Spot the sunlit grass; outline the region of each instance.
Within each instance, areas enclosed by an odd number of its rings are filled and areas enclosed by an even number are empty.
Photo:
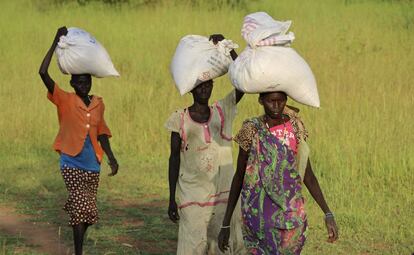
[[[46,98],[46,91],[37,73],[41,61],[52,41],[56,29],[62,25],[82,27],[96,36],[109,52],[121,78],[94,79],[92,92],[104,97],[107,122],[113,132],[112,145],[121,167],[119,175],[113,178],[107,178],[108,168],[104,166],[99,193],[103,206],[110,206],[113,200],[139,200],[146,201],[167,199],[167,168],[169,148],[169,134],[164,128],[164,122],[172,111],[191,104],[191,96],[180,97],[173,84],[169,71],[169,64],[179,39],[186,34],[203,34],[222,33],[240,45],[239,52],[246,46],[240,35],[241,19],[249,12],[263,10],[279,19],[291,19],[296,37],[293,47],[308,61],[317,77],[322,109],[313,109],[290,102],[301,109],[301,114],[310,133],[311,156],[314,168],[330,206],[335,213],[341,230],[341,240],[336,244],[327,244],[321,211],[307,193],[307,205],[311,228],[304,254],[408,254],[414,251],[413,190],[412,186],[414,162],[413,135],[414,118],[412,118],[414,67],[414,6],[408,1],[253,1],[244,9],[223,8],[209,11],[200,6],[164,4],[158,7],[112,7],[95,3],[82,7],[72,3],[58,7],[40,9],[34,1],[1,1],[0,34],[1,81],[0,90],[0,161],[1,165],[0,191],[6,200],[22,198],[21,205],[29,210],[33,205],[26,199],[40,197],[46,212],[43,217],[64,224],[65,218],[57,212],[66,196],[58,168],[58,156],[50,149],[58,127],[55,107]],[[233,131],[239,129],[243,119],[262,113],[256,95],[246,95],[240,104]],[[124,231],[119,226],[109,231],[113,223],[109,221],[91,232],[97,248],[105,246],[105,251],[126,249],[115,241],[100,246],[100,240]],[[213,100],[223,97],[231,88],[228,76],[216,80]],[[69,77],[60,74],[54,58],[49,73],[65,90],[72,90],[68,84]]]

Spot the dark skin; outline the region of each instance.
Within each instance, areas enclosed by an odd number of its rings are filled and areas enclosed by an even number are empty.
[[[39,69],[39,74],[49,93],[53,94],[55,85],[55,81],[49,76],[48,69],[55,49],[60,37],[66,35],[68,31],[66,27],[62,27],[58,29],[51,46],[44,58]],[[74,89],[76,94],[84,103],[88,107],[94,95],[89,95],[92,84],[92,79],[90,74],[80,74],[78,75],[72,75],[70,82],[71,85]],[[119,166],[110,146],[108,134],[101,134],[97,138],[101,146],[108,158],[111,169],[109,176],[113,176],[117,174]],[[73,227],[74,243],[76,255],[82,255],[84,236],[89,225],[86,223],[81,223]]]
[[[271,93],[267,93],[259,98],[259,102],[264,108],[265,113],[264,118],[269,128],[282,124],[289,121],[289,117],[283,114],[283,110],[286,105],[287,98],[285,93],[273,92]],[[222,226],[229,226],[233,212],[235,208],[240,195],[248,159],[249,153],[240,147],[237,162],[237,167],[236,172],[233,178],[227,207]],[[317,179],[312,169],[310,161],[308,160],[306,170],[305,169],[304,183],[312,196],[325,214],[331,212],[325,200]],[[326,218],[325,222],[328,234],[328,242],[335,242],[338,238],[338,229],[334,217],[330,218]],[[219,234],[218,241],[219,249],[224,252],[228,249],[228,243],[230,235],[230,228],[222,228]]]
[[[179,175],[180,161],[181,138],[179,134],[175,132],[171,132],[171,153],[169,159],[169,181],[170,195],[168,213],[170,220],[177,224],[180,218],[178,213],[178,209],[175,196],[176,192],[176,187]],[[193,98],[193,104],[188,108],[191,117],[195,122],[204,123],[208,121],[210,117],[210,112],[209,99],[210,99],[213,87],[213,81],[209,80],[200,84],[191,91]],[[209,39],[213,41],[214,44],[224,39],[224,36],[220,34],[213,34]],[[243,92],[236,90],[236,104],[240,101],[244,94]],[[230,53],[233,60],[237,59],[237,54],[233,49]]]

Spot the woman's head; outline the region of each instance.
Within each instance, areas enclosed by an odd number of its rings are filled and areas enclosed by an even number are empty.
[[[212,92],[213,86],[213,80],[209,80],[200,84],[191,91],[191,92],[193,95],[194,101],[201,103],[207,104]]]
[[[83,97],[88,95],[91,89],[92,81],[91,75],[89,74],[80,74],[78,75],[72,75],[70,82],[71,86],[73,87],[75,91],[78,95]]]
[[[273,119],[279,118],[282,116],[283,110],[285,106],[287,101],[287,97],[286,93],[282,92],[268,92],[264,93],[260,93],[259,98],[259,102],[264,108],[265,114],[269,117]]]

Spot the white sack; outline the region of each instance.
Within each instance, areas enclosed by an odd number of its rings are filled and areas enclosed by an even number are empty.
[[[290,27],[292,22],[290,21],[277,21],[275,20],[265,12],[258,12],[245,16],[242,29],[242,35],[248,44],[250,46],[254,48],[259,46],[282,45],[288,44],[295,39],[293,32],[286,34]]]
[[[291,98],[300,103],[319,108],[320,104],[315,78],[309,66],[303,58],[293,49],[287,46],[295,39],[293,33],[286,34],[291,23],[290,21],[284,22],[275,21],[265,13],[261,12],[246,16],[242,30],[242,35],[249,45],[229,67],[229,74],[233,85],[238,89],[246,93],[257,93],[277,91],[283,91]]]
[[[209,41],[207,37],[196,35],[187,35],[181,39],[176,49],[175,55],[173,57],[170,69],[177,88],[182,96],[183,95],[190,91],[202,82],[219,77],[227,73],[229,65],[232,61],[230,54],[231,50],[239,46],[230,40],[225,39],[219,42],[215,45],[213,41]]]
[[[78,28],[73,27],[69,28],[66,36],[61,36],[55,51],[58,61],[58,65],[61,71],[65,74],[90,74],[96,77],[119,76],[119,74],[116,70],[106,50],[94,37],[87,32]]]

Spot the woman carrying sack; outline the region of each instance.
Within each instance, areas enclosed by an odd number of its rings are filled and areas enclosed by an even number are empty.
[[[225,251],[228,246],[229,237],[231,232],[229,226],[235,206],[241,193],[244,241],[249,254],[297,255],[301,253],[307,234],[307,220],[304,208],[304,198],[302,194],[302,187],[304,183],[312,196],[325,214],[325,221],[328,232],[328,241],[333,242],[338,239],[338,231],[333,215],[325,201],[317,179],[314,174],[309,160],[306,141],[307,133],[301,120],[296,111],[286,107],[287,95],[283,92],[260,93],[259,102],[263,107],[265,115],[246,120],[234,140],[239,144],[239,153],[237,161],[237,169],[232,182],[229,201],[218,240],[220,250]],[[305,164],[301,163],[305,160]]]
[[[219,232],[227,203],[231,179],[234,172],[232,164],[232,142],[231,138],[232,124],[236,114],[236,105],[241,99],[243,95],[240,91],[234,90],[225,97],[212,105],[208,105],[213,87],[213,81],[211,77],[210,79],[199,84],[191,90],[194,102],[190,107],[174,112],[167,121],[165,126],[171,133],[171,152],[169,160],[169,176],[170,198],[168,213],[170,219],[175,223],[179,223],[178,243],[177,254],[182,255],[195,254],[193,255],[220,254],[217,244],[217,236]],[[241,225],[240,218],[235,215],[232,225],[232,229],[235,234],[230,245],[232,250],[226,254],[242,254],[244,249],[241,233]],[[214,35],[209,38],[215,43],[211,45],[212,49],[225,38],[221,35]],[[233,60],[238,56],[233,49],[230,53]],[[205,58],[202,54],[199,58]]]
[[[69,224],[73,229],[75,255],[82,255],[84,235],[88,227],[98,222],[98,212],[96,203],[101,163],[104,151],[108,158],[111,169],[110,177],[116,175],[118,171],[118,164],[112,152],[108,138],[111,137],[111,133],[104,120],[104,113],[105,107],[102,98],[94,95],[89,95],[92,83],[91,74],[73,74],[70,81],[75,93],[63,91],[52,79],[48,73],[48,68],[55,49],[61,36],[65,36],[68,32],[66,27],[60,27],[57,32],[51,47],[47,53],[40,67],[39,73],[48,91],[47,97],[57,107],[59,122],[59,131],[54,144],[54,148],[60,155],[60,168],[69,196],[64,208],[69,216]]]

